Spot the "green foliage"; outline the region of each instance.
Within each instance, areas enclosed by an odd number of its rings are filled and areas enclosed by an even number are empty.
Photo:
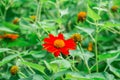
[[[120,20],[120,0],[0,0],[0,80],[119,80],[120,78]],[[75,50],[67,49],[67,47],[73,47],[71,43],[66,40],[71,38],[71,36],[76,33],[80,34],[81,41],[75,42],[76,46]],[[59,33],[63,34],[65,40],[62,40],[65,44],[63,48],[63,54],[61,48],[57,48],[54,44],[55,39],[56,40]],[[43,45],[47,39],[49,41],[48,37],[50,33],[57,37],[52,39],[49,45],[45,49]],[[14,74],[11,73],[15,71],[15,68],[12,72],[12,66],[18,66],[18,71]],[[61,52],[61,54],[57,57],[54,56],[54,54],[57,50]],[[67,41],[70,45],[66,45]],[[83,11],[83,14],[78,14]],[[62,45],[61,42],[57,44]],[[117,6],[114,9],[113,6]],[[51,51],[47,50],[51,48]],[[68,50],[69,54],[67,54],[67,50]],[[18,20],[15,21],[16,17]],[[78,37],[75,36],[76,40]],[[54,48],[50,47],[53,46]]]

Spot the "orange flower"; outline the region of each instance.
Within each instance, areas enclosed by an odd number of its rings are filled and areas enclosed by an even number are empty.
[[[0,39],[2,39],[4,37],[0,35]]]
[[[2,36],[4,37],[2,38],[8,38],[14,40],[15,40],[20,36],[16,34],[6,34]]]
[[[14,75],[18,72],[18,66],[15,65],[11,67],[10,72],[13,76]]]
[[[60,33],[58,36],[55,36],[51,34],[49,34],[49,38],[45,38],[44,41],[45,43],[43,45],[44,49],[45,49],[49,52],[53,53],[55,57],[58,57],[60,54],[61,53],[64,55],[69,55],[69,50],[71,49],[72,50],[76,49],[76,45],[73,39],[71,39],[65,40],[63,34]]]
[[[17,24],[19,22],[19,18],[15,18],[12,22],[14,23],[12,24]]]
[[[116,12],[118,8],[118,7],[119,6],[115,5],[111,7],[111,10],[114,12]]]
[[[93,50],[93,43],[91,42],[89,42],[88,46],[88,50],[91,51]]]
[[[86,15],[86,12],[79,12],[78,15],[78,21],[77,19],[78,23],[80,20],[81,22],[85,21],[87,13]]]

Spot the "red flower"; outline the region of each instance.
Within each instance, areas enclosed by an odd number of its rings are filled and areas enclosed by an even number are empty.
[[[71,39],[65,40],[63,34],[60,33],[58,36],[55,36],[51,34],[49,34],[49,38],[45,38],[44,41],[45,43],[43,45],[44,49],[45,49],[49,52],[53,53],[55,57],[58,57],[60,54],[61,53],[64,55],[69,55],[69,49],[74,50],[76,47],[76,45],[73,39]]]

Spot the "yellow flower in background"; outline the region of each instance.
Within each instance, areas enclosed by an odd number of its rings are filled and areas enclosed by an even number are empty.
[[[78,21],[77,19],[78,23],[80,20],[81,22],[85,21],[87,13],[82,11],[83,12],[79,12],[78,15]]]
[[[76,33],[72,35],[71,38],[76,42],[80,42],[82,39],[80,34],[78,33]]]
[[[18,66],[15,65],[10,68],[10,72],[13,76],[14,75],[18,72]]]
[[[115,12],[117,11],[119,7],[116,5],[115,5],[111,7],[111,9],[114,13]]]
[[[33,15],[29,17],[34,21],[35,21],[36,17],[37,16]]]
[[[12,22],[13,24],[17,24],[19,22],[19,18],[15,18]]]
[[[90,42],[89,41],[88,48],[87,47],[88,51],[92,51],[93,49],[93,44],[94,43]]]

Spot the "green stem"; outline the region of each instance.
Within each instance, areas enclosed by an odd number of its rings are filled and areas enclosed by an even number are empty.
[[[34,21],[37,21],[35,22],[40,21],[41,15],[41,13],[42,9],[41,11],[42,7],[42,2],[37,1],[38,5],[37,4],[38,8],[37,6],[36,16],[36,20]],[[40,0],[40,1],[41,1],[42,0]]]
[[[75,71],[79,72],[80,71],[76,68],[74,62],[75,64],[74,56],[73,58],[73,62],[72,65],[74,66],[72,66]]]
[[[95,58],[96,64],[96,72],[99,72],[98,61],[98,45],[97,47],[98,41],[98,32],[99,34],[98,28],[98,24],[97,26],[98,22],[96,22],[96,31],[95,35],[96,33],[95,38],[95,52],[96,60]]]
[[[20,72],[18,73],[21,74],[24,78],[28,78],[27,77],[24,73]]]
[[[88,70],[88,71],[90,75],[91,71],[87,62],[83,53],[84,53],[84,52],[82,48],[80,43],[78,43],[78,46],[82,54],[84,62]]]

